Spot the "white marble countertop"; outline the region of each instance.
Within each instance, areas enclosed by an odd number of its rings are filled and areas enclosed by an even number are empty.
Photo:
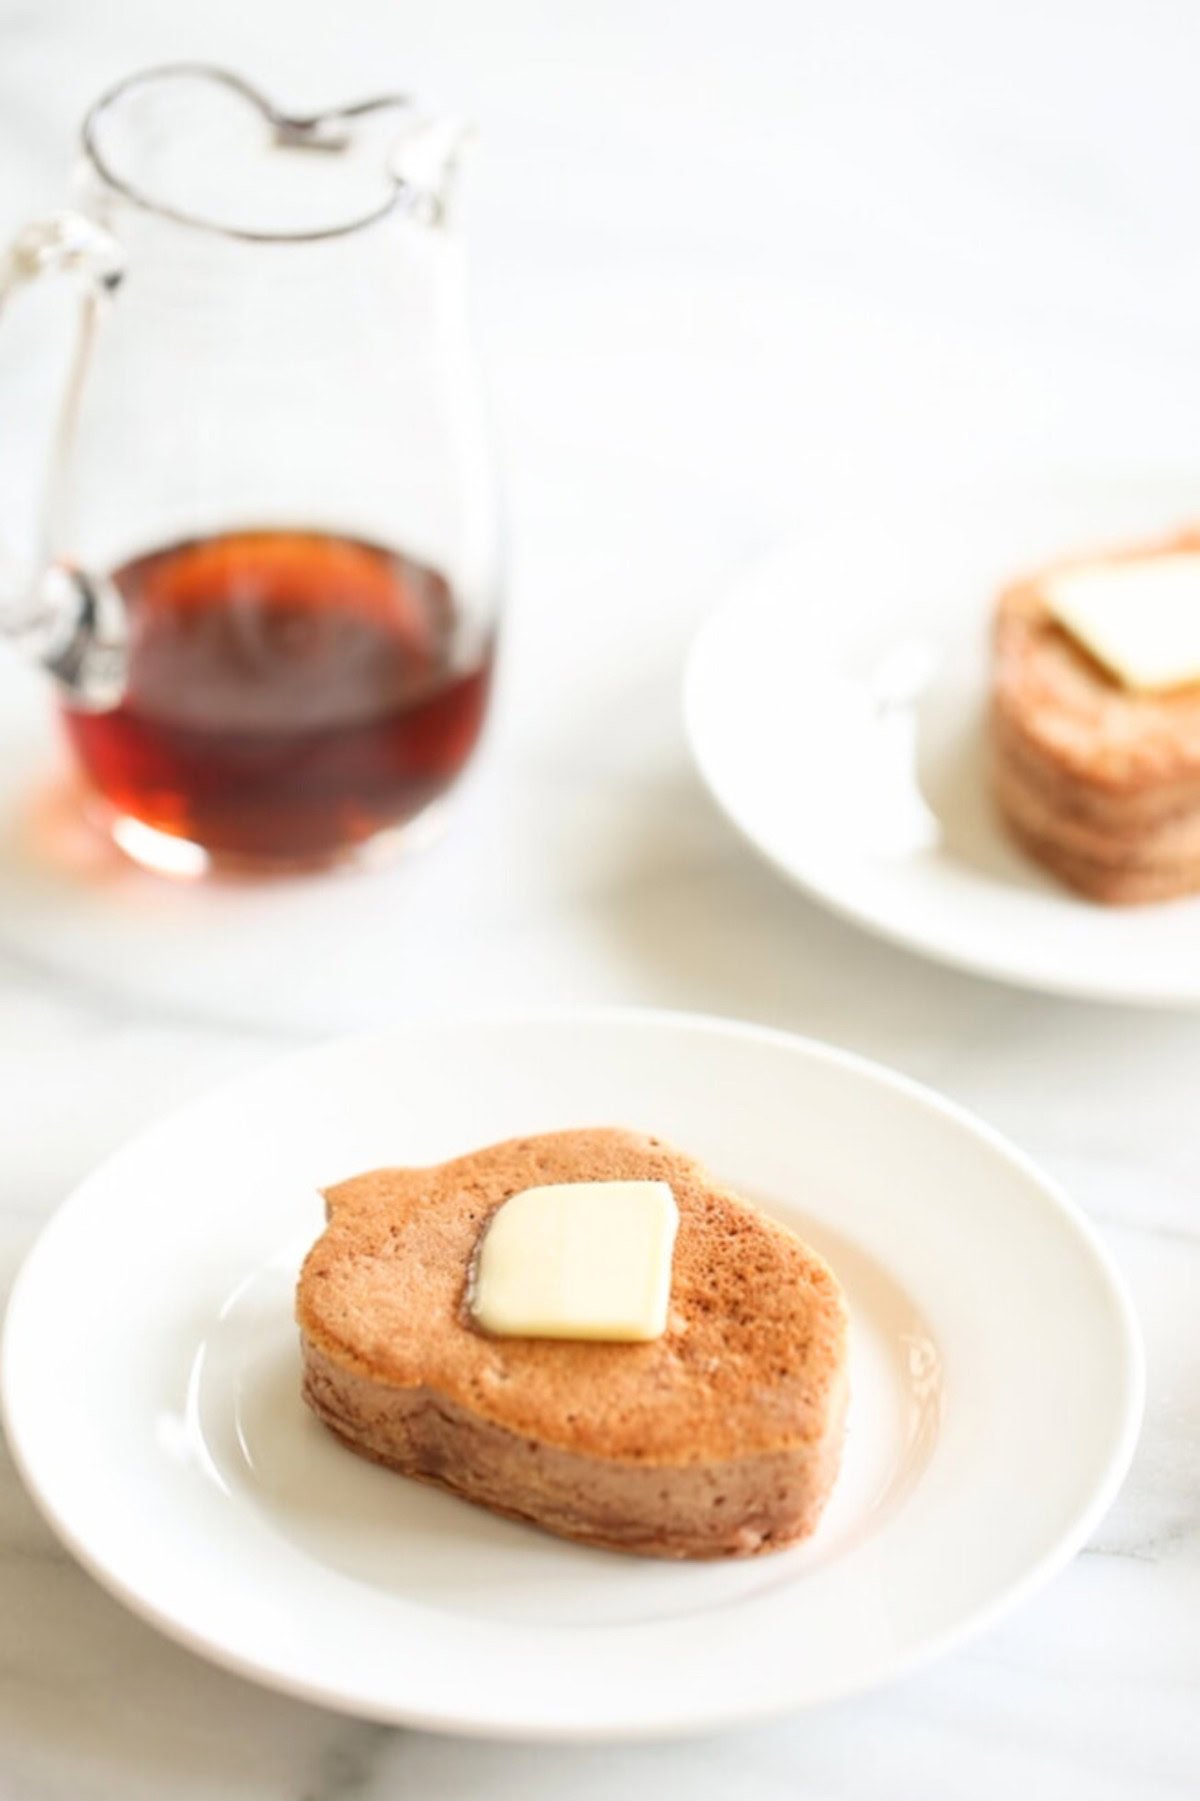
[[[6,1280],[51,1207],[101,1155],[173,1104],[277,1051],[333,1030],[476,1001],[607,1000],[694,1008],[799,1029],[887,1061],[972,1107],[1039,1157],[1089,1209],[1129,1280],[1148,1338],[1150,1394],[1144,1437],[1123,1495],[1086,1552],[1046,1592],[966,1651],[879,1696],[723,1740],[624,1750],[519,1749],[380,1730],[286,1701],[207,1667],[127,1615],[61,1553],[5,1463],[0,1464],[0,1794],[30,1801],[246,1796],[247,1801],[345,1801],[389,1796],[595,1801],[663,1793],[729,1798],[1181,1798],[1200,1789],[1200,1159],[1195,1097],[1200,1021],[1041,1000],[926,966],[836,923],[780,885],[724,828],[688,766],[678,717],[680,658],[695,623],[746,559],[797,529],[831,489],[873,495],[967,471],[1200,466],[1200,113],[1193,102],[1200,16],[1181,5],[990,9],[937,4],[674,6],[667,0],[594,8],[456,0],[432,9],[368,0],[171,9],[143,0],[0,3],[0,228],[56,199],[75,119],[98,87],[132,66],[188,54],[232,61],[301,105],[397,83],[475,110],[484,132],[476,206],[480,306],[502,428],[516,557],[502,694],[488,757],[444,846],[392,875],[264,892],[175,890],[121,867],[77,830],[31,835],[25,803],[51,758],[49,708],[35,678],[0,668],[6,778],[0,824],[0,1257]],[[13,522],[27,503],[36,398],[50,355],[28,318],[7,325],[0,510]]]

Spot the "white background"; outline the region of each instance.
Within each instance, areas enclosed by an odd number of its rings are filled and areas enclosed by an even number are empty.
[[[265,896],[162,890],[65,831],[50,852],[30,831],[26,802],[52,755],[49,711],[36,680],[0,670],[4,806],[0,834],[0,1229],[9,1274],[43,1215],[101,1154],[174,1102],[313,1035],[426,1007],[505,1000],[644,1000],[743,1016],[831,1037],[933,1082],[1019,1138],[1091,1209],[1130,1280],[1149,1340],[1151,1399],[1144,1441],[1124,1495],[1088,1552],[1045,1594],[971,1650],[878,1698],[716,1743],[592,1753],[459,1744],[358,1726],[270,1696],[208,1669],[127,1617],[59,1553],[5,1466],[0,1482],[0,1795],[31,1801],[227,1796],[316,1801],[387,1796],[593,1801],[668,1793],[720,1798],[1184,1797],[1200,1783],[1200,1376],[1195,1021],[1034,999],[922,965],[827,919],[760,869],[720,823],[688,767],[679,724],[679,667],[691,630],[745,561],[830,504],[871,506],[969,474],[1200,468],[1200,12],[1184,4],[687,4],[371,0],[0,5],[0,226],[61,198],[77,119],[98,88],[134,66],[187,55],[231,61],[297,110],[395,85],[474,114],[482,129],[472,208],[480,324],[491,372],[513,536],[512,604],[501,700],[487,760],[451,839],[422,863],[375,881]],[[23,304],[0,338],[0,512],[19,540],[35,472],[36,406],[52,375],[50,318]]]

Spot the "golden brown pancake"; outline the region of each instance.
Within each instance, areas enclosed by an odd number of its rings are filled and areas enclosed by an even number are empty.
[[[326,1193],[329,1224],[304,1263],[297,1294],[306,1401],[355,1452],[493,1509],[581,1542],[663,1557],[700,1558],[746,1555],[786,1545],[813,1531],[838,1471],[846,1402],[846,1310],[839,1286],[824,1262],[790,1232],[717,1183],[696,1162],[653,1138],[609,1128],[519,1138],[428,1169],[381,1169],[342,1183]],[[467,1291],[479,1238],[492,1212],[514,1192],[546,1182],[660,1180],[671,1185],[679,1210],[668,1329],[657,1341],[625,1344],[487,1336],[471,1323]]]
[[[1161,900],[1200,889],[1200,686],[1164,693],[1135,693],[1120,685],[1054,618],[1044,598],[1045,572],[1012,584],[1000,597],[995,618],[990,729],[994,792],[1001,813],[1017,840],[1057,877],[1091,898],[1115,904]],[[1189,531],[1162,542],[1112,553],[1112,560],[1131,560],[1200,549],[1200,531]]]

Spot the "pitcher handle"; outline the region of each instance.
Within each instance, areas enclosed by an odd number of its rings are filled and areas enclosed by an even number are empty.
[[[52,558],[44,547],[32,572],[19,572],[11,559],[0,556],[0,637],[54,675],[72,705],[88,710],[105,710],[118,704],[124,691],[127,661],[127,622],[123,601],[111,581]],[[125,273],[123,252],[114,238],[99,225],[74,211],[61,211],[24,225],[0,254],[0,314],[19,290],[49,275],[68,275],[82,282],[83,300],[75,348],[61,405],[44,507],[47,523],[69,450],[84,379],[101,313]],[[46,523],[42,533],[44,546],[52,536]]]

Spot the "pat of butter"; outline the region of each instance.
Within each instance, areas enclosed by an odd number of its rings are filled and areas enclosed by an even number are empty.
[[[1200,552],[1175,552],[1068,568],[1045,579],[1042,590],[1053,616],[1117,679],[1132,690],[1159,691],[1200,681]]]
[[[670,1186],[658,1181],[588,1181],[535,1187],[513,1195],[493,1215],[482,1241],[475,1270],[471,1307],[475,1320],[484,1330],[500,1335],[645,1342],[661,1335],[666,1325],[678,1211]]]

